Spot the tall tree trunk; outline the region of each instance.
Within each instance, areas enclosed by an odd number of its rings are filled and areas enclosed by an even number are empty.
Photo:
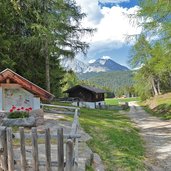
[[[151,78],[151,82],[154,94],[154,95],[158,95],[158,93],[154,80],[154,78]]]
[[[160,80],[158,78],[157,83],[157,88],[158,94],[161,94],[160,85]]]
[[[45,68],[46,72],[45,70],[46,76],[46,90],[50,92],[50,63],[49,58],[48,47],[48,43],[46,39],[45,46],[45,55],[44,53],[45,57]]]
[[[171,72],[169,72],[169,83],[171,87]]]

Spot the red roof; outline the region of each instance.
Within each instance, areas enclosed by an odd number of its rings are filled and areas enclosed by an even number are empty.
[[[49,100],[53,99],[54,95],[45,90],[33,83],[23,77],[11,70],[7,68],[8,69],[6,69],[1,72],[0,73],[0,83],[2,83],[7,79],[9,79],[15,83],[19,84],[21,87],[29,91],[30,92],[31,92],[39,97],[44,100]]]

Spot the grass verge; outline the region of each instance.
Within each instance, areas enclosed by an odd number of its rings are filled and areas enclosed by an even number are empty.
[[[153,98],[146,100],[148,101],[142,102],[140,104],[144,109],[147,112],[153,115],[154,116],[161,117],[159,118],[164,119],[166,120],[171,119],[171,93],[166,93],[168,94],[165,94],[153,97]]]
[[[107,98],[105,99],[105,103],[108,105],[119,105],[119,102],[128,102],[133,101],[137,101],[141,100],[137,97],[132,97],[134,98]]]
[[[120,170],[125,171],[136,171],[141,170],[141,171],[145,170],[143,162],[144,157],[144,153],[143,142],[139,135],[138,131],[133,125],[130,121],[126,115],[120,114],[115,111],[99,110],[81,109],[80,123],[84,130],[92,136],[92,139],[88,143],[88,144],[94,152],[99,154],[103,161],[105,166],[105,170],[108,171]]]
[[[159,117],[162,119],[167,120],[171,119],[171,105],[167,104],[163,104],[158,106],[153,109],[152,109],[147,105],[141,105],[146,112],[154,116]]]

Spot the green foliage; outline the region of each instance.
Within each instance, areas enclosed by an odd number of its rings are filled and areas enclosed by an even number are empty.
[[[171,23],[170,19],[171,9],[171,2],[169,1],[164,1],[162,0],[158,1],[150,0],[146,0],[144,1],[140,0],[140,10],[138,16],[142,17],[143,16],[145,21],[143,24],[144,29],[146,32],[150,32],[151,31],[154,35],[158,34],[162,39],[169,40],[171,37],[171,29],[170,25]]]
[[[78,84],[79,81],[77,76],[76,75],[73,71],[69,71],[67,72],[66,72],[65,76],[63,80],[63,81],[65,85],[64,85],[62,90],[65,91],[70,88]]]
[[[53,1],[43,0],[8,1],[2,0],[0,3],[0,57],[0,69],[2,70],[8,67],[33,82],[37,84],[43,88],[47,88],[47,84],[50,84],[51,88],[51,92],[58,96],[60,95],[60,88],[63,84],[62,80],[64,77],[65,72],[60,67],[59,61],[61,57],[74,57],[78,52],[82,52],[85,54],[88,47],[88,43],[80,41],[80,37],[88,33],[92,33],[92,29],[84,28],[80,25],[80,21],[85,17],[85,13],[81,13],[80,7],[76,5],[75,0],[51,0]]]
[[[152,57],[151,56],[149,52],[151,49],[151,47],[149,43],[146,39],[145,35],[141,34],[143,35],[140,35],[135,44],[132,48],[130,54],[130,55],[132,58],[130,59],[130,63],[132,67],[140,67],[142,64],[147,63],[148,59]]]
[[[29,113],[28,112],[20,111],[15,111],[11,113],[9,113],[8,118],[12,119],[21,118],[28,118],[29,117]]]
[[[86,171],[94,171],[94,168],[91,166],[86,166]]]
[[[133,86],[133,79],[134,71],[115,71],[111,72],[107,72],[93,73],[89,74],[91,73],[78,74],[78,78],[81,79],[80,84],[83,84],[94,85],[107,91],[108,92],[114,92],[115,96],[129,95],[130,96],[135,95],[135,92]]]
[[[142,33],[135,38],[137,38],[136,42],[131,51],[131,58],[130,62],[133,67],[142,67],[137,73],[135,77],[135,84],[134,86],[136,91],[142,99],[146,99],[152,96],[156,96],[171,90],[171,62],[170,49],[171,27],[169,27],[171,24],[170,16],[171,14],[171,1],[158,1],[148,0],[142,1],[140,0],[140,9],[136,17],[143,17],[144,22],[140,24],[143,28]]]

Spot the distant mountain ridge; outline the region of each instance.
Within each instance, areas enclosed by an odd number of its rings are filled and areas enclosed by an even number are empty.
[[[102,72],[119,71],[126,71],[130,70],[126,67],[119,64],[115,62],[109,57],[103,57],[101,58],[100,58],[91,63],[87,64],[77,59],[67,59],[65,58],[61,60],[61,65],[64,69],[68,70],[72,70],[76,73],[80,73],[97,72]]]
[[[60,63],[63,68],[68,71],[69,70],[71,70],[77,73],[84,73],[88,66],[88,65],[84,63],[77,59],[71,59],[63,58],[65,59],[61,59]]]

